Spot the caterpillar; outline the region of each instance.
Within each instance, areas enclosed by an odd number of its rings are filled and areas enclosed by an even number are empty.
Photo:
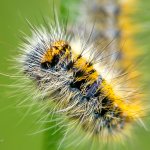
[[[118,38],[118,24],[116,27],[116,16],[118,19],[118,12],[120,7],[116,1],[103,0],[98,3],[101,4],[102,10],[108,10],[111,16],[109,19],[114,22],[115,25],[110,26],[111,30],[107,28],[103,29],[93,28],[91,32],[83,31],[78,27],[68,31],[67,26],[63,25],[66,23],[59,23],[57,16],[54,23],[50,23],[46,22],[41,28],[37,28],[31,25],[32,33],[32,37],[25,38],[21,48],[22,54],[18,57],[19,68],[26,78],[26,79],[31,81],[36,88],[38,92],[37,98],[41,98],[44,105],[48,104],[53,106],[49,111],[63,116],[66,122],[73,122],[73,128],[82,130],[83,134],[88,135],[92,139],[97,139],[100,141],[118,140],[127,138],[130,132],[129,128],[133,127],[135,122],[142,122],[142,117],[145,116],[144,106],[137,88],[132,87],[130,79],[131,77],[124,66],[119,64],[121,60],[123,62],[128,60],[116,57],[116,52],[118,55],[118,48],[120,45],[120,38]],[[99,20],[98,26],[101,25],[104,27],[109,24],[106,20],[105,16],[106,12],[100,10],[100,16],[104,15],[104,18]],[[111,41],[115,34],[117,35],[117,39],[113,44]],[[89,5],[94,9],[96,5],[96,1],[89,1],[95,6]],[[101,40],[105,42],[102,44],[96,41],[101,41]],[[101,23],[103,20],[106,24]],[[110,11],[112,10],[115,14],[115,15]],[[124,55],[126,51],[121,54]],[[114,33],[111,34],[110,30]]]
[[[128,99],[124,100],[118,91],[118,96],[112,86],[102,73],[107,73],[100,69],[99,70],[94,67],[94,62],[85,60],[82,53],[76,54],[73,50],[69,41],[62,33],[55,35],[55,31],[60,31],[60,29],[53,30],[49,33],[45,31],[36,33],[34,39],[33,37],[34,44],[28,41],[29,44],[25,46],[25,50],[27,50],[27,52],[23,58],[21,58],[22,64],[22,68],[24,73],[37,83],[37,87],[42,91],[43,95],[49,99],[57,104],[57,111],[62,112],[67,115],[71,119],[75,119],[82,124],[83,129],[89,132],[93,131],[95,135],[99,134],[104,131],[103,127],[107,129],[108,134],[113,135],[111,132],[119,131],[132,121],[138,119],[142,114],[141,105],[134,101],[135,98],[134,91],[129,92],[128,95],[129,98],[133,99],[132,104]],[[97,55],[90,58],[92,60],[96,61]],[[118,81],[114,76],[115,80],[110,82]],[[102,58],[105,56],[104,53]],[[99,56],[98,59],[101,60]]]

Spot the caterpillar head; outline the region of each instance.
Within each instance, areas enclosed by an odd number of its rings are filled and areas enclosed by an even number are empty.
[[[60,29],[51,30],[51,32],[48,32],[45,28],[41,30],[38,29],[38,32],[33,32],[33,34],[31,38],[27,37],[26,40],[25,44],[23,46],[23,54],[20,58],[20,62],[22,70],[23,73],[38,85],[38,88],[46,93],[50,92],[53,88],[54,91],[58,89],[68,81],[67,77],[68,78],[70,78],[71,74],[66,74],[65,69],[66,71],[67,64],[71,61],[72,57],[71,48],[69,44],[69,38],[65,35],[63,35],[63,30],[60,34],[58,31]],[[57,35],[56,33],[57,30]]]

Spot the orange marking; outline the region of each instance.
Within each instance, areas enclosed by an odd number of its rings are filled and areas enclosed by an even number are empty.
[[[68,57],[70,54],[70,49],[71,49],[68,44],[68,43],[62,40],[54,42],[53,42],[50,47],[43,56],[41,62],[42,63],[47,62],[51,62],[53,58],[55,55],[59,55],[61,52],[65,50],[65,52],[64,57]]]

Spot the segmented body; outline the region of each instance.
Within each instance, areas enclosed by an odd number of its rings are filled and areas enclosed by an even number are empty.
[[[118,61],[119,63],[115,65],[120,69],[128,70],[129,66],[135,64],[136,59],[139,54],[139,51],[136,45],[136,43],[134,39],[134,33],[138,31],[139,30],[132,20],[131,14],[135,11],[134,6],[136,2],[134,0],[128,1],[130,0],[97,0],[89,1],[91,0],[86,0],[82,7],[85,11],[82,15],[81,13],[82,18],[84,17],[88,25],[93,26],[94,24],[94,28],[92,34],[93,41],[99,43],[99,49],[106,48],[104,49],[110,52],[115,54],[113,54],[113,59]],[[130,73],[131,78],[132,77],[137,75],[137,71],[136,73]],[[80,17],[77,18],[79,18],[79,22],[82,23],[82,19],[80,22]]]
[[[43,48],[34,49],[25,57],[23,66],[26,68],[24,72],[28,75],[38,83],[38,88],[46,93],[48,99],[56,103],[58,112],[62,112],[71,120],[76,120],[81,126],[84,130],[95,135],[102,136],[105,131],[106,136],[113,135],[122,130],[123,130],[127,123],[128,124],[139,117],[140,113],[136,112],[141,111],[141,107],[126,101],[126,99],[116,94],[111,85],[94,66],[93,62],[86,60],[82,55],[82,53],[76,54],[72,48],[69,41],[59,40],[52,42],[42,41],[36,45],[43,45],[40,43],[46,43]]]
[[[75,124],[84,131],[85,135],[89,135],[92,137],[101,137],[101,139],[106,139],[110,137],[128,136],[128,127],[130,127],[136,122],[142,122],[141,119],[145,114],[144,113],[140,95],[135,88],[137,85],[135,81],[129,81],[136,75],[133,73],[128,73],[128,66],[134,63],[135,53],[129,57],[128,51],[132,45],[132,34],[127,34],[128,27],[123,28],[121,18],[125,19],[127,14],[122,11],[124,6],[116,0],[95,0],[91,1],[87,0],[88,4],[89,4],[86,9],[86,15],[88,18],[88,24],[94,25],[93,29],[90,28],[91,32],[89,32],[84,25],[81,27],[77,26],[77,31],[73,28],[70,30],[63,28],[61,28],[57,18],[54,26],[51,24],[46,23],[46,27],[42,27],[41,29],[36,29],[32,28],[33,32],[32,38],[27,38],[23,46],[23,51],[25,51],[20,59],[22,71],[26,74],[28,81],[30,79],[36,83],[36,87],[42,94],[42,98],[46,101],[54,102],[54,109],[52,109],[52,113],[57,113],[66,117],[68,122],[74,121]],[[122,46],[124,38],[129,38],[130,40],[129,44]]]

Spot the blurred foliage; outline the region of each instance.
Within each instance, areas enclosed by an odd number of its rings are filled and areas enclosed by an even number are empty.
[[[17,95],[15,87],[9,86],[16,82],[11,78],[0,75],[0,150],[43,150],[47,149],[51,150],[55,150],[57,146],[56,142],[62,135],[61,131],[56,134],[57,135],[52,135],[54,128],[45,133],[39,133],[34,135],[30,135],[30,133],[34,133],[39,128],[39,124],[36,123],[39,115],[32,113],[37,109],[36,106],[26,115],[28,109],[22,108],[17,108],[17,104],[22,100],[26,99],[26,95]],[[9,74],[13,75],[14,71],[10,69],[13,65],[10,60],[15,57],[18,52],[17,48],[20,42],[19,37],[21,31],[30,34],[29,29],[26,23],[25,19],[27,19],[33,24],[39,26],[42,22],[42,16],[46,16],[50,18],[52,11],[53,4],[52,0],[0,0],[0,64],[0,72]],[[150,39],[149,35],[150,33],[149,22],[150,18],[149,14],[150,4],[150,0],[143,0],[139,5],[138,10],[139,8],[138,14],[135,14],[135,20],[140,24],[142,28],[142,32],[136,36],[139,44],[146,54],[142,63],[143,67],[144,79],[146,83],[150,83],[149,75],[150,71],[149,67],[150,59],[150,42],[149,44]],[[79,0],[67,0],[55,1],[56,6],[60,7],[60,14],[62,18],[68,14],[71,21],[78,15],[78,4]],[[136,135],[138,140],[130,142],[135,146],[128,145],[128,149],[130,150],[134,149],[139,150],[149,150],[150,145],[149,141],[150,137],[150,132],[145,131],[142,127],[138,129]],[[45,127],[51,126],[53,124],[46,124]],[[146,89],[150,89],[150,84],[148,84]],[[149,129],[150,121],[148,121],[147,125]]]

